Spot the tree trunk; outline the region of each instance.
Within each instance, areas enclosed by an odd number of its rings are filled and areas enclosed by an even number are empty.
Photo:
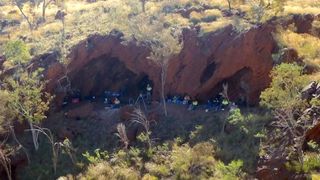
[[[303,145],[305,141],[305,135],[303,135],[299,141],[299,143],[297,149],[298,153],[297,151],[298,157],[298,159],[302,166],[303,166],[304,162],[303,155],[304,154],[303,151]]]
[[[231,5],[231,0],[227,0],[229,9],[230,12],[232,8]]]
[[[163,64],[161,68],[161,95],[164,111],[165,116],[167,116],[168,115],[166,103],[165,94],[165,85],[166,77],[167,65],[165,64]]]
[[[146,1],[145,3],[146,0],[141,0],[142,6],[142,10],[145,14],[145,5]]]
[[[43,2],[42,13],[42,17],[44,23],[46,20],[45,16],[46,10],[46,0],[44,0]]]
[[[37,151],[39,147],[38,138],[38,132],[35,130],[31,121],[28,121],[32,135],[33,143],[36,151]]]
[[[9,157],[5,153],[1,148],[0,150],[0,163],[2,166],[2,167],[5,171],[7,175],[8,180],[12,180],[11,162]]]
[[[21,8],[15,0],[16,4],[16,5],[23,16],[24,18],[27,22],[29,26],[29,28],[32,32],[33,28],[32,24],[29,19],[25,14],[22,9],[22,6]]]

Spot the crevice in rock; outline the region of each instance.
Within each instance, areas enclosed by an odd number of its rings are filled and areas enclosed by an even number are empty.
[[[207,66],[202,74],[200,79],[200,83],[203,84],[209,80],[213,75],[215,71],[217,66],[215,62],[210,63],[208,66]]]

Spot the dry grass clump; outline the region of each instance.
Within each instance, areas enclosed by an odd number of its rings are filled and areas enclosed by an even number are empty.
[[[60,22],[54,21],[56,22],[54,22],[47,24],[46,24],[38,29],[38,32],[43,36],[49,36],[51,34],[55,34],[60,33],[60,32],[62,28],[62,23]]]
[[[290,14],[311,14],[316,15],[320,14],[320,1],[316,0],[291,0],[287,2],[284,8],[284,13],[285,15]]]
[[[316,37],[309,34],[300,34],[296,33],[291,30],[281,30],[280,32],[275,35],[275,37],[280,45],[280,46],[285,47],[293,48],[297,51],[299,56],[302,57],[305,63],[308,67],[312,67],[312,69],[319,71],[320,69],[320,39]]]
[[[102,163],[95,164],[91,164],[88,168],[87,172],[83,175],[79,175],[78,179],[82,180],[93,179],[97,180],[114,179],[119,179],[134,180],[138,180],[140,177],[138,173],[130,168],[120,167],[113,167],[107,162],[100,162]]]
[[[228,5],[226,0],[198,0],[196,1],[200,4],[209,6],[214,7],[222,7],[226,8]]]
[[[15,20],[16,20],[20,21],[22,18],[19,12],[18,8],[10,6],[2,6],[0,7],[1,17],[2,19]]]
[[[220,10],[216,9],[210,9],[202,12],[198,12],[194,11],[190,13],[190,20],[195,24],[201,22],[212,22],[217,20],[217,19],[222,17],[222,14]]]
[[[166,23],[167,22],[172,25],[177,25],[183,27],[188,27],[190,24],[189,19],[182,17],[182,15],[181,14],[173,13],[171,14],[167,14],[169,15],[165,16]]]
[[[320,14],[320,8],[318,7],[313,7],[307,6],[309,7],[293,6],[285,6],[284,14],[311,14],[316,15]]]
[[[282,46],[293,48],[297,50],[299,54],[299,56],[301,56],[309,60],[312,60],[318,62],[320,61],[320,39],[311,35],[307,34],[299,34],[289,30],[285,30],[287,31],[280,31],[276,36],[277,39]]]
[[[222,29],[231,24],[232,24],[232,20],[227,18],[220,18],[216,20],[216,21],[208,23],[204,22],[199,23],[199,24],[201,28],[200,36],[201,35],[202,35],[206,34],[210,32],[214,32]]]

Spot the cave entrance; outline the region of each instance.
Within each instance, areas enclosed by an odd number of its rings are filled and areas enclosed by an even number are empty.
[[[248,84],[251,78],[252,74],[252,70],[248,67],[244,67],[232,76],[218,83],[218,85],[214,87],[216,88],[211,89],[210,93],[207,97],[220,99],[222,98],[220,94],[222,92],[223,88],[223,84],[228,84],[228,95],[231,100],[239,105],[243,106],[247,106],[248,104],[248,95],[250,91],[250,88]]]
[[[147,75],[145,74],[137,74],[133,72],[126,67],[124,63],[117,58],[104,55],[100,57],[93,60],[76,73],[71,75],[70,79],[71,83],[73,89],[79,90],[81,98],[85,98],[94,96],[97,97],[102,97],[105,91],[109,91],[116,92],[121,94],[121,99],[125,101],[131,98],[135,98],[139,96],[140,92],[142,92],[148,84],[152,84]]]

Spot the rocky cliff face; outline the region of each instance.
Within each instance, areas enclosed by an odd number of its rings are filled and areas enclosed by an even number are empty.
[[[229,83],[229,96],[233,101],[244,100],[250,104],[256,104],[259,100],[260,92],[267,87],[270,81],[269,73],[273,66],[272,53],[277,52],[277,45],[272,35],[279,20],[275,20],[263,25],[253,27],[248,31],[241,34],[235,32],[231,25],[219,31],[211,33],[205,36],[199,37],[196,31],[191,29],[185,30],[183,34],[184,46],[180,54],[174,57],[170,60],[166,85],[167,93],[172,95],[177,94],[188,94],[201,100],[205,100],[215,96],[221,91],[221,87],[223,83]],[[133,96],[138,95],[139,91],[145,86],[146,81],[151,81],[154,86],[154,97],[157,98],[159,94],[158,90],[161,84],[160,79],[160,68],[152,60],[148,59],[149,53],[149,49],[143,46],[138,46],[133,42],[127,44],[123,44],[121,33],[115,32],[108,36],[94,35],[81,42],[73,48],[69,56],[70,64],[65,68],[60,64],[54,60],[55,56],[51,54],[42,58],[43,62],[51,62],[46,64],[47,74],[46,76],[49,81],[48,88],[52,93],[59,87],[59,83],[63,84],[65,80],[64,75],[67,74],[72,86],[73,87],[81,90],[83,96],[94,95],[99,95],[105,90],[121,91]],[[305,32],[305,24],[299,22],[306,18],[300,18],[293,16],[289,20],[281,21],[284,27],[288,22],[295,23],[298,29]]]
[[[216,96],[221,90],[222,83],[229,83],[230,97],[235,100],[242,98],[252,104],[257,103],[260,91],[264,89],[268,84],[270,80],[268,74],[273,65],[271,54],[276,47],[276,44],[272,37],[273,26],[266,25],[254,28],[243,34],[234,33],[232,25],[218,32],[210,34],[204,37],[198,37],[196,31],[192,30],[184,30],[184,47],[180,54],[170,60],[166,88],[168,94],[189,94],[202,100]],[[74,47],[70,55],[70,64],[65,68],[60,64],[49,59],[53,59],[56,57],[52,55],[43,58],[43,61],[51,62],[47,67],[47,79],[49,80],[48,89],[53,92],[59,85],[58,81],[63,87],[64,75],[67,74],[72,86],[81,90],[83,96],[92,95],[99,95],[106,89],[119,91],[120,90],[136,95],[146,79],[152,81],[154,88],[154,94],[157,98],[159,88],[161,84],[159,76],[160,68],[148,58],[149,54],[148,48],[142,46],[138,46],[133,42],[126,45],[122,44],[120,33],[108,36],[104,36],[94,35]]]

